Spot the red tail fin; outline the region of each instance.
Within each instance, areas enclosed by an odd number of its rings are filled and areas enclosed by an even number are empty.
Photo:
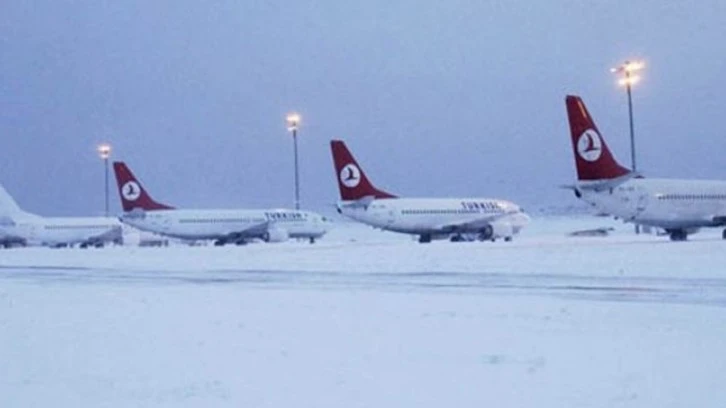
[[[341,197],[344,201],[353,200],[357,200],[365,197],[372,196],[375,198],[396,198],[396,196],[376,188],[372,185],[343,141],[337,140],[331,140],[331,149]]]
[[[154,210],[172,209],[174,208],[154,201],[144,189],[141,184],[124,162],[114,162],[113,167],[117,182],[119,194],[121,199],[123,211],[126,212],[131,211],[136,208],[139,208],[147,211]]]
[[[571,138],[578,176],[578,180],[593,180],[612,179],[631,173],[628,169],[620,165],[614,158],[586,108],[584,103],[580,97],[569,95],[566,98],[567,111],[571,134]]]

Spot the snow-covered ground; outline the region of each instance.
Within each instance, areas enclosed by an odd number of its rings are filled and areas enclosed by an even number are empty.
[[[665,237],[632,234],[632,226],[592,217],[536,219],[514,242],[418,244],[408,237],[343,223],[317,244],[298,242],[227,247],[110,248],[89,250],[29,248],[0,251],[0,407],[80,406],[389,407],[511,407],[628,406],[639,407],[724,406],[726,399],[726,252],[718,230],[707,231],[684,243],[672,243]],[[567,237],[568,231],[596,227],[615,227],[609,237]]]

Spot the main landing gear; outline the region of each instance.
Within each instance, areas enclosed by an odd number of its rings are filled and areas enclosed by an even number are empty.
[[[681,229],[675,229],[673,230],[666,230],[670,237],[671,241],[686,241],[687,239],[687,233],[685,230]],[[725,237],[726,235],[726,230],[724,233]]]
[[[224,246],[229,243],[229,244],[233,244],[238,246],[242,246],[247,244],[247,240],[245,239],[229,240],[218,239],[213,242],[214,247],[215,246]]]
[[[421,243],[430,243],[432,239],[432,238],[431,234],[424,234],[420,235],[418,242]]]
[[[486,225],[486,226],[482,228],[479,232],[479,234],[478,238],[480,241],[484,241],[488,240],[495,241],[493,227],[490,225]]]
[[[722,239],[726,240],[726,228],[722,233]]]

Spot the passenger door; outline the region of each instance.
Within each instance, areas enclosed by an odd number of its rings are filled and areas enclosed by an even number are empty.
[[[637,198],[636,199],[636,205],[635,210],[636,216],[639,215],[646,210],[649,200],[649,193],[643,188],[641,187],[637,189],[636,194]]]

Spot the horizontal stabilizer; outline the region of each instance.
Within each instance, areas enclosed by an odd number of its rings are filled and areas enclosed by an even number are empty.
[[[629,173],[615,178],[607,179],[596,180],[580,181],[577,185],[573,186],[573,189],[597,191],[603,191],[615,188],[631,179],[641,177],[639,173],[635,172],[629,172]]]
[[[341,207],[352,208],[367,208],[376,198],[375,196],[369,195],[356,200],[344,202],[344,203],[340,205]]]

